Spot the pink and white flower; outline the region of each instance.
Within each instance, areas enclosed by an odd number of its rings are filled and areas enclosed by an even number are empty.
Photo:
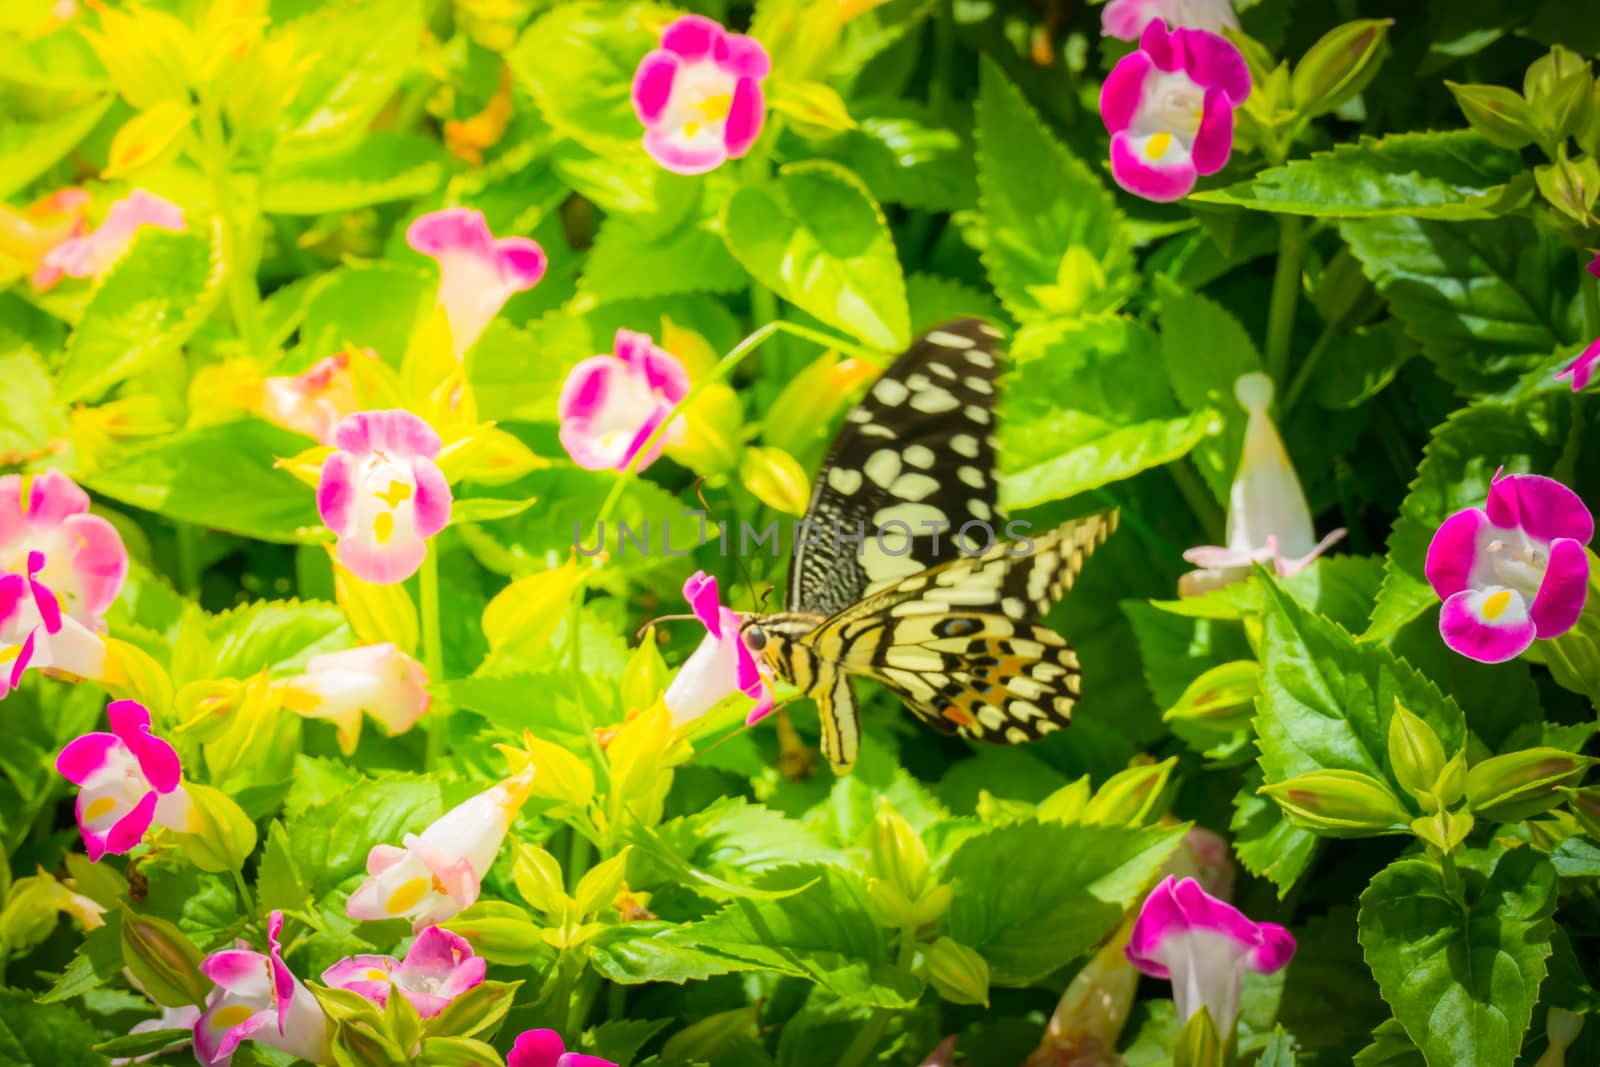
[[[286,1052],[314,1064],[333,1063],[327,1015],[317,1000],[282,960],[280,937],[284,921],[282,911],[272,911],[268,925],[268,954],[238,948],[213,953],[202,962],[200,971],[218,987],[195,1026],[195,1054],[202,1067],[220,1067],[229,1063],[236,1048],[243,1040],[252,1040]]]
[[[63,240],[45,254],[33,278],[35,287],[41,290],[50,288],[63,276],[78,278],[98,277],[110,270],[125,253],[142,227],[150,226],[174,232],[185,231],[185,220],[182,210],[178,205],[141,189],[135,189],[126,197],[114,203],[102,223],[92,231]]]
[[[193,1005],[174,1007],[159,1006],[160,1014],[156,1017],[144,1020],[132,1026],[128,1032],[129,1036],[168,1030],[193,1030],[202,1015],[202,1009]],[[146,1062],[166,1053],[184,1047],[192,1042],[192,1036],[174,1041],[169,1048],[141,1056],[113,1058],[111,1062],[114,1067],[121,1067],[126,1064]]]
[[[343,418],[359,410],[351,368],[352,352],[342,351],[320,360],[302,374],[290,376],[268,376],[262,380],[261,408],[263,417],[276,424],[312,437],[322,444],[333,445],[336,428]],[[357,354],[363,358],[375,358],[371,350],[362,350]]]
[[[427,554],[427,540],[446,527],[453,498],[445,477],[434,462],[441,450],[440,436],[419,417],[400,409],[357,413],[342,420],[335,431],[336,450],[325,461],[317,490],[320,516],[338,538],[336,549],[340,563],[362,580],[379,584],[402,582],[416,572]]]
[[[423,1019],[435,1017],[456,997],[484,981],[486,960],[476,956],[465,938],[432,925],[417,935],[402,961],[382,955],[359,955],[342,960],[325,970],[322,977],[324,985],[351,990],[381,1007],[386,1007],[391,990],[399,991]]]
[[[728,159],[745,156],[759,135],[766,115],[762,83],[770,71],[770,58],[761,43],[747,36],[728,32],[711,18],[687,14],[665,28],[659,46],[644,57],[636,71],[632,88],[633,108],[646,129],[643,141],[646,151],[662,167],[680,174],[701,174],[715,169]]]
[[[1553,376],[1555,380],[1571,380],[1573,392],[1580,392],[1588,386],[1600,364],[1600,339],[1596,339],[1569,364]]]
[[[1111,172],[1120,186],[1139,197],[1160,202],[1179,200],[1193,189],[1198,176],[1216,173],[1228,162],[1233,142],[1233,111],[1245,101],[1252,87],[1248,70],[1240,51],[1222,36],[1199,29],[1168,30],[1160,20],[1148,22],[1140,36],[1139,49],[1120,60],[1104,82],[1100,100],[1102,119],[1111,136]]]
[[[451,208],[419,216],[407,229],[406,240],[412,249],[439,261],[440,283],[437,299],[446,316],[455,354],[460,357],[479,337],[510,297],[539,283],[547,268],[547,257],[539,243],[524,237],[495,238],[480,210]]]
[[[1233,906],[1206,893],[1194,879],[1169,876],[1148,895],[1136,919],[1126,951],[1127,958],[1144,974],[1171,980],[1178,1017],[1186,1022],[1203,1006],[1224,1041],[1232,1033],[1238,1017],[1240,986],[1245,969],[1268,975],[1286,966],[1295,952],[1295,940],[1288,930],[1278,924],[1253,922]]]
[[[357,920],[411,919],[415,931],[446,921],[473,903],[479,894],[482,879],[494,862],[513,819],[530,794],[535,771],[532,766],[465,801],[439,818],[419,835],[407,834],[401,847],[383,844],[372,847],[367,860],[368,878],[354,891],[347,904],[347,915]]]
[[[674,677],[663,697],[675,726],[680,726],[699,718],[734,692],[741,692],[756,702],[746,720],[753,724],[772,711],[773,699],[770,687],[760,672],[755,656],[742,637],[740,616],[720,603],[717,580],[700,570],[688,579],[684,587],[684,595],[697,619],[706,627],[707,635]]]
[[[106,519],[89,513],[89,496],[65,474],[53,470],[40,475],[0,475],[0,572],[21,573],[32,553],[43,553],[46,562],[39,576],[59,598],[61,610],[90,629],[103,628],[102,616],[119,594],[128,569],[128,554],[116,529]]]
[[[1273,396],[1272,380],[1260,372],[1241,375],[1235,384],[1235,396],[1248,415],[1242,454],[1231,488],[1227,519],[1227,546],[1202,546],[1185,551],[1184,558],[1202,569],[1182,576],[1179,588],[1182,596],[1194,596],[1248,577],[1254,563],[1270,563],[1281,577],[1297,574],[1346,534],[1341,527],[1317,541],[1306,495],[1269,412]]]
[[[430,703],[427,674],[424,666],[390,642],[311,656],[304,673],[283,683],[284,707],[306,717],[330,720],[336,727],[339,746],[346,756],[353,754],[359,741],[364,713],[374,718],[389,737],[405,733],[426,713]]]
[[[58,244],[86,232],[84,220],[90,199],[86,190],[66,188],[53,192],[20,210],[0,203],[0,254],[38,271],[46,254]],[[41,289],[46,288],[51,280],[47,274],[36,274],[35,287]]]
[[[617,1067],[617,1063],[594,1056],[566,1051],[564,1043],[557,1031],[546,1029],[524,1031],[518,1036],[507,1056],[506,1067]]]
[[[134,700],[117,700],[107,705],[111,733],[93,732],[78,737],[65,746],[56,760],[57,771],[80,788],[75,813],[89,860],[97,861],[106,854],[124,854],[140,843],[152,824],[184,832],[191,831],[192,805],[182,785],[182,766],[173,746],[152,734],[149,710]]]
[[[1557,637],[1575,626],[1586,602],[1590,564],[1584,547],[1593,538],[1594,522],[1591,512],[1571,489],[1552,479],[1536,475],[1496,475],[1489,490],[1486,507],[1462,509],[1445,520],[1436,531],[1428,549],[1424,571],[1435,592],[1445,601],[1440,618],[1440,633],[1449,648],[1480,662],[1499,663],[1519,655],[1537,639]]]
[[[686,432],[681,416],[641,455],[646,442],[690,390],[689,375],[679,359],[653,343],[648,335],[619,328],[615,336],[613,355],[595,355],[576,364],[568,375],[559,398],[560,440],[576,464],[588,470],[645,468],[658,459],[664,446],[683,442]]]
[[[1205,30],[1219,35],[1224,29],[1240,29],[1231,0],[1110,0],[1102,10],[1102,26],[1104,35],[1125,40],[1136,40],[1151,22],[1160,21],[1175,29]]]

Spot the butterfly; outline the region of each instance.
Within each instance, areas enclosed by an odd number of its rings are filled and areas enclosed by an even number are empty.
[[[783,612],[745,616],[740,637],[774,674],[815,698],[820,712],[822,751],[837,774],[849,773],[860,749],[861,725],[852,676],[869,677],[897,694],[918,719],[939,731],[1006,745],[1034,740],[1068,725],[1082,677],[1073,647],[1038,621],[1071,587],[1089,555],[1116,529],[1116,511],[1102,511],[1030,538],[1025,523],[1003,522],[998,510],[993,429],[1000,333],[987,323],[969,318],[929,331],[897,358],[848,416],[820,471],[793,547]]]

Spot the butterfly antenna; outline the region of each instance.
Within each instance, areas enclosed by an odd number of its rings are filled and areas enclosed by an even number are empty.
[[[733,555],[734,562],[745,582],[752,603],[757,603],[754,583],[750,572],[742,559],[738,555]],[[694,491],[703,508],[706,515],[714,520],[714,511],[704,495],[703,488],[706,478],[702,475],[694,483]],[[726,553],[728,547],[725,543],[722,550]]]
[[[691,613],[677,613],[658,616],[644,622],[635,633],[635,641],[640,640],[646,631],[660,622],[671,621],[690,620],[697,619],[697,616]]]

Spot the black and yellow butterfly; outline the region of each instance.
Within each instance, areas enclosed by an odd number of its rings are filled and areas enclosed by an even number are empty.
[[[851,770],[860,744],[859,710],[850,678],[861,674],[895,691],[922,721],[941,731],[999,744],[1034,740],[1067,725],[1079,692],[1080,672],[1075,652],[1062,637],[1038,621],[1072,585],[1088,556],[1116,527],[1115,511],[1100,512],[1034,537],[1013,538],[997,511],[993,427],[999,333],[981,320],[962,320],[929,332],[896,360],[849,415],[821,469],[792,556],[784,612],[746,617],[740,631],[746,643],[778,676],[816,698],[821,717],[823,751],[837,774]]]

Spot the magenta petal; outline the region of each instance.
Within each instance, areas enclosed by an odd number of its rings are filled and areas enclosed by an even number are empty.
[[[1600,254],[1597,254],[1586,266],[1585,268],[1593,277],[1600,278]]]
[[[359,578],[372,584],[392,584],[406,580],[416,573],[424,561],[428,550],[426,541],[419,537],[397,537],[381,546],[352,538],[341,539],[336,546],[336,553],[340,563]]]
[[[333,533],[342,537],[349,534],[354,520],[352,509],[355,492],[356,461],[350,453],[336,450],[328,456],[323,465],[317,491],[317,504],[320,517]]]
[[[1530,615],[1539,638],[1544,639],[1556,637],[1570,630],[1577,622],[1585,604],[1589,579],[1589,560],[1583,546],[1575,540],[1562,538],[1551,543],[1549,562],[1545,574],[1530,610]]]
[[[1169,202],[1181,199],[1193,189],[1197,176],[1193,163],[1177,150],[1176,140],[1169,148],[1167,157],[1174,163],[1160,166],[1152,165],[1143,157],[1129,131],[1125,130],[1114,135],[1111,144],[1111,160],[1113,176],[1120,186],[1134,194],[1155,202]]]
[[[693,613],[712,636],[721,639],[723,635],[721,625],[721,610],[717,578],[699,570],[684,583],[683,594]]]
[[[614,1062],[598,1057],[574,1052],[570,1052],[561,1056],[556,1062],[556,1067],[618,1067]]]
[[[1275,923],[1260,923],[1257,928],[1262,943],[1250,954],[1249,963],[1251,969],[1263,974],[1271,974],[1281,969],[1289,963],[1297,949],[1295,939],[1287,929]]]
[[[518,1036],[507,1057],[507,1067],[554,1067],[565,1052],[564,1042],[556,1031],[547,1029],[525,1031]]]
[[[760,41],[742,34],[728,34],[725,38],[725,53],[719,64],[722,68],[738,77],[753,79],[758,82],[769,75],[771,67],[770,55]]]
[[[203,960],[199,969],[204,976],[224,990],[246,992],[250,983],[257,981],[268,958],[261,953],[242,949],[228,949],[212,953]]]
[[[757,81],[746,76],[736,83],[724,129],[724,142],[729,158],[741,158],[748,152],[758,138],[764,122],[765,108],[763,93]]]
[[[604,408],[607,398],[618,384],[618,378],[626,373],[626,368],[618,359],[604,355],[595,355],[580,361],[569,371],[558,400],[558,417],[564,423],[574,419],[586,419],[594,416]]]
[[[473,209],[457,207],[425,214],[414,220],[407,229],[406,238],[409,245],[420,254],[436,257],[452,252],[465,251],[480,256],[488,256],[494,241],[483,214]]]
[[[208,1024],[214,1013],[228,1006],[225,1002],[220,1001],[208,1008],[195,1025],[194,1046],[197,1060],[205,1067],[218,1067],[228,1062],[232,1054],[243,1041],[271,1024],[271,1012],[259,1011],[222,1033],[219,1040],[214,1027]]]
[[[1142,906],[1135,922],[1125,954],[1131,963],[1142,972],[1156,978],[1169,978],[1169,968],[1157,958],[1165,938],[1186,928],[1183,913],[1175,897],[1176,877],[1170,875],[1150,892]]]
[[[494,248],[495,261],[502,279],[514,292],[531,288],[541,280],[546,270],[548,261],[546,254],[540,245],[532,239],[519,237],[507,237],[496,242]]]
[[[141,738],[147,734],[151,725],[151,720],[148,710],[139,702],[129,699],[119,699],[108,704],[107,713],[112,732],[124,741],[130,748],[134,748]]]
[[[1213,88],[1206,92],[1202,121],[1191,148],[1191,157],[1198,175],[1208,175],[1218,172],[1227,163],[1231,153],[1234,124],[1233,108],[1221,90]]]
[[[445,476],[431,460],[419,458],[412,461],[412,472],[416,487],[414,499],[416,535],[422,538],[430,538],[440,532],[448,524],[453,500],[452,494]]]
[[[1182,67],[1193,81],[1207,89],[1220,89],[1234,107],[1241,105],[1248,97],[1251,90],[1251,82],[1247,64],[1236,46],[1219,34],[1197,29],[1179,29],[1173,36],[1184,57]]]
[[[1574,393],[1586,389],[1595,374],[1597,364],[1600,364],[1600,338],[1593,342],[1569,364],[1553,376],[1555,380],[1571,380]]]
[[[1570,538],[1586,545],[1593,538],[1594,522],[1592,514],[1575,492],[1560,482],[1548,477],[1528,474],[1497,477],[1491,485],[1486,508],[1490,520],[1502,529],[1519,527],[1536,539],[1548,542],[1561,538]]]
[[[1152,19],[1145,27],[1140,36],[1138,49],[1148,56],[1153,64],[1160,70],[1171,72],[1181,68],[1183,58],[1178,45],[1177,33],[1170,33],[1162,19]]]
[[[56,769],[69,781],[81,787],[94,774],[106,765],[110,753],[124,746],[124,742],[114,734],[94,732],[79,736],[67,744],[56,758]]]
[[[1485,597],[1492,594],[1468,589],[1454,594],[1445,600],[1440,617],[1440,633],[1446,645],[1458,653],[1483,663],[1500,663],[1514,658],[1529,647],[1537,635],[1535,626],[1518,596],[1513,592],[1513,607],[1493,623],[1482,618],[1480,606]]]
[[[34,479],[30,489],[28,507],[28,517],[32,522],[43,525],[58,523],[73,515],[87,513],[90,506],[88,494],[65,474],[56,470],[48,470]],[[17,479],[16,491],[20,492],[20,477],[13,475],[12,479]]]
[[[725,34],[723,27],[712,19],[697,15],[685,15],[666,27],[661,36],[661,48],[691,61],[712,56],[723,39]]]
[[[10,690],[18,687],[22,677],[31,661],[34,652],[36,640],[36,631],[31,629],[21,644],[17,655],[13,663],[8,680]]]
[[[128,553],[115,527],[99,515],[75,514],[65,518],[61,525],[75,546],[72,552],[72,565],[78,577],[83,611],[96,617],[103,613],[115,599],[125,580],[129,561]]]
[[[124,854],[139,844],[152,823],[158,800],[157,794],[152,791],[146,793],[130,812],[112,826],[105,836],[105,851],[117,855]]]
[[[429,926],[418,934],[403,960],[403,968],[431,978],[444,979],[462,962],[475,957],[470,944],[460,936],[437,926]]]
[[[180,784],[182,773],[181,762],[176,752],[168,742],[152,735],[146,730],[137,743],[132,748],[141,770],[153,789],[159,794],[169,794]]]
[[[646,126],[655,124],[667,110],[680,62],[677,56],[669,52],[657,50],[647,54],[637,68],[632,85],[632,100],[636,115]]]
[[[647,130],[643,140],[644,149],[662,167],[675,173],[686,175],[696,175],[710,172],[727,160],[727,150],[725,144],[708,140],[693,146],[683,144],[675,139],[672,131],[658,127]]]
[[[1470,575],[1477,558],[1480,534],[1490,521],[1483,509],[1468,508],[1451,515],[1437,529],[1428,547],[1425,563],[1425,575],[1436,594],[1442,599],[1471,588]]]
[[[438,455],[443,445],[437,433],[422,419],[408,411],[392,409],[355,413],[343,419],[335,431],[337,448],[360,455],[372,451],[380,451],[392,458],[408,458],[418,456],[434,460]]]
[[[1127,129],[1131,124],[1140,104],[1147,76],[1152,68],[1151,60],[1145,53],[1136,51],[1124,57],[1116,65],[1103,83],[1100,98],[1101,116],[1108,133],[1115,134]]]

